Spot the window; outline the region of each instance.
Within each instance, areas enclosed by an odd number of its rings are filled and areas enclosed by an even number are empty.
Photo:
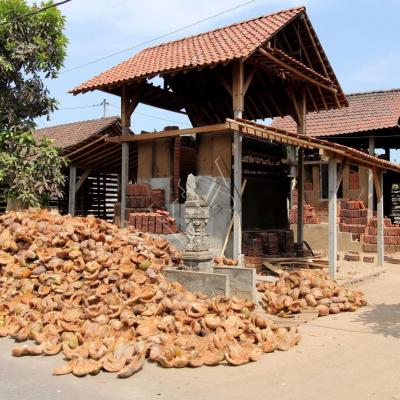
[[[320,164],[320,198],[323,199],[328,199],[329,195],[328,178],[328,164],[326,163],[322,163],[324,164]],[[342,182],[341,182],[338,190],[337,195],[338,199],[343,197],[343,193]],[[339,172],[340,167],[340,163],[338,163],[337,168]]]

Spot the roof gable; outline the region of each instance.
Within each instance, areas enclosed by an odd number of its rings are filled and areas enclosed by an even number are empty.
[[[142,50],[137,54],[130,58],[74,88],[71,92],[75,94],[101,88],[106,86],[153,76],[160,74],[188,68],[194,68],[221,63],[250,56],[256,50],[293,19],[305,11],[304,7],[284,10],[227,26],[204,33],[169,42]]]

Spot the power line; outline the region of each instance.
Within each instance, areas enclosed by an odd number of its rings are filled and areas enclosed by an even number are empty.
[[[135,114],[150,118],[161,120],[167,122],[168,122],[185,125],[187,126],[191,126],[192,125],[184,122],[172,120],[156,116],[151,114],[143,113],[138,111],[134,111]],[[112,107],[119,109],[119,107],[113,104],[109,103]]]
[[[258,0],[250,0],[229,9],[224,10],[214,15],[205,18],[190,24],[182,27],[170,32],[154,38],[134,45],[130,47],[110,54],[80,65],[63,70],[58,74],[62,74],[76,70],[104,60],[126,52],[145,45],[174,34],[195,26],[203,22],[210,20],[219,16],[235,10],[257,1]]]
[[[71,110],[84,109],[96,107],[103,107],[103,119],[106,115],[105,107],[107,106],[111,106],[115,108],[119,109],[119,107],[106,101],[106,99],[103,99],[102,103],[97,104],[81,106],[72,107],[68,107],[58,108],[57,111],[66,110]],[[185,122],[172,120],[154,115],[135,111],[135,114],[150,118],[156,119],[167,122],[179,124],[184,125],[191,126],[191,124],[185,123]]]
[[[21,19],[38,14],[47,10],[51,8],[56,7],[71,1],[72,0],[65,0],[60,2],[48,5],[48,6],[38,9],[22,15],[16,17],[10,20],[0,23],[0,25],[5,25],[11,23],[12,23]]]
[[[62,110],[68,110],[83,109],[87,108],[98,107],[103,105],[101,102],[100,104],[96,104],[84,106],[69,107],[57,108],[57,111]]]

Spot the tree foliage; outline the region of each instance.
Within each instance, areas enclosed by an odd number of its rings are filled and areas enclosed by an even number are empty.
[[[37,5],[28,5],[25,0],[0,0],[0,181],[7,185],[7,198],[16,199],[24,206],[42,206],[54,195],[61,196],[60,189],[65,180],[61,170],[67,163],[51,140],[46,138],[36,141],[32,132],[35,126],[34,119],[54,111],[57,101],[52,98],[44,82],[45,78],[56,78],[66,55],[67,40],[63,33],[65,20],[58,9],[54,7],[34,15],[26,16],[24,15],[53,3],[48,1]]]
[[[38,207],[46,205],[52,196],[62,197],[61,188],[65,182],[65,178],[62,172],[62,168],[66,166],[66,159],[60,156],[58,148],[54,146],[53,141],[43,136],[38,143],[31,133],[18,134],[13,132],[9,132],[0,136],[0,181],[7,183],[6,197],[19,200],[24,207]]]
[[[54,111],[56,104],[56,100],[50,96],[49,91],[43,82],[43,78],[56,78],[59,70],[62,66],[66,53],[67,40],[63,33],[65,19],[56,7],[50,8],[43,12],[10,22],[17,17],[52,3],[47,1],[38,5],[29,6],[25,0],[0,0],[0,132],[11,131],[28,131],[34,128],[34,119]]]

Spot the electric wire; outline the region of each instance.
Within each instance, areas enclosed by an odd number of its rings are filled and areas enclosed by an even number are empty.
[[[0,25],[4,25],[9,24],[22,19],[38,14],[47,10],[51,8],[56,7],[62,5],[71,1],[72,0],[65,0],[60,2],[51,4],[47,6],[41,8],[22,15],[16,17],[10,20],[1,22]]]
[[[187,29],[195,26],[199,24],[240,8],[255,2],[259,0],[251,0],[240,4],[236,6],[222,11],[218,13],[179,28],[173,31],[167,33],[145,41],[134,45],[130,47],[110,54],[76,66],[66,69],[62,70],[59,74],[63,74],[69,72],[86,67],[93,64],[124,53],[134,49],[151,43]]]

